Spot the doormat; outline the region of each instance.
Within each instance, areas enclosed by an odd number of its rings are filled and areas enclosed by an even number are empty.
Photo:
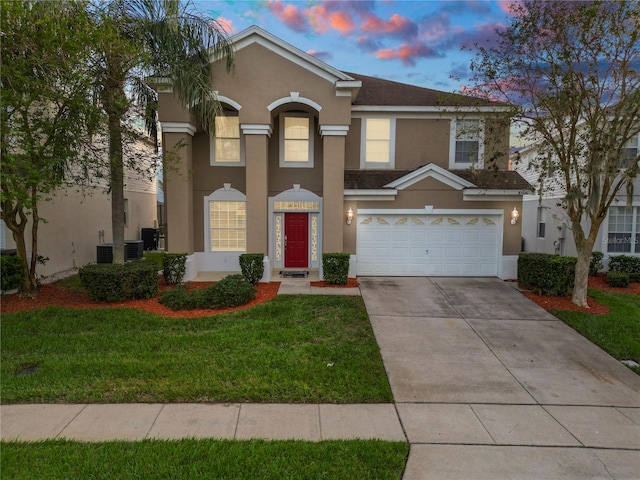
[[[280,277],[283,278],[307,278],[309,273],[308,271],[280,271]]]

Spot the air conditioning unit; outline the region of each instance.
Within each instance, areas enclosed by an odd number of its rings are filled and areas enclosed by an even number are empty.
[[[125,261],[140,259],[143,257],[143,240],[125,240]],[[97,264],[106,263],[108,264],[113,263],[113,245],[110,244],[97,245]]]

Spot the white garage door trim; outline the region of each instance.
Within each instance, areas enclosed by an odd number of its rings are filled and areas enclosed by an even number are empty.
[[[434,209],[428,207],[424,209],[362,209],[358,210],[356,219],[357,231],[357,274],[361,276],[374,275],[397,276],[497,276],[502,252],[504,211],[496,209]]]

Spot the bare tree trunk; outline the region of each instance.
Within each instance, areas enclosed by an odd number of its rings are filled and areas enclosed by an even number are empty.
[[[31,244],[31,253],[30,266],[28,270],[28,280],[30,287],[30,291],[32,292],[38,289],[36,274],[37,261],[38,257],[38,238],[39,216],[37,202],[37,187],[32,185],[31,190],[32,203],[33,207],[32,212],[32,226],[31,231],[32,235]]]
[[[19,288],[20,293],[28,295],[33,295],[36,289],[36,285],[31,279],[29,267],[29,263],[27,259],[26,243],[24,234],[26,227],[27,219],[26,215],[21,207],[18,206],[10,211],[16,214],[12,216],[8,215],[3,215],[3,219],[7,227],[12,233],[13,238],[16,244],[17,255],[20,257],[24,274],[24,279],[22,284]],[[20,221],[16,220],[16,216],[20,217]]]
[[[124,264],[125,260],[124,225],[124,173],[122,153],[122,136],[121,117],[118,113],[109,114],[109,148],[110,170],[111,204],[111,212],[113,247],[113,264]]]
[[[577,260],[576,265],[574,285],[572,297],[572,302],[577,305],[582,307],[589,308],[587,301],[588,277],[592,245],[587,245],[586,240],[585,243],[582,247],[577,247]]]
[[[572,297],[572,302],[577,305],[585,308],[589,308],[587,301],[587,296],[589,272],[589,267],[594,244],[603,219],[592,221],[588,236],[585,237],[581,227],[578,223],[578,228],[574,228],[574,239],[576,244],[577,254],[577,258],[573,292]]]

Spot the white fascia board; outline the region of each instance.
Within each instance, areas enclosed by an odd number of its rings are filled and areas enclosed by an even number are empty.
[[[334,83],[340,80],[353,81],[353,78],[308,54],[294,46],[271,34],[258,26],[254,25],[229,38],[229,42],[233,44],[235,52],[245,47],[256,43],[264,47],[301,67],[306,69],[332,83]],[[211,56],[211,62],[218,59]]]
[[[189,123],[185,122],[160,122],[162,133],[186,133],[192,136],[194,136],[197,130],[195,126]]]
[[[450,113],[454,114],[465,113],[480,113],[503,112],[508,111],[508,107],[463,107],[447,106],[443,107],[427,106],[383,106],[361,105],[352,106],[352,112],[399,112],[422,113]]]
[[[465,215],[504,215],[504,210],[498,209],[434,209],[430,206],[426,206],[424,209],[358,209],[356,213],[365,215],[366,214],[384,214],[391,215],[398,214],[403,215],[407,214],[414,215]]]
[[[430,163],[384,186],[390,188],[395,188],[402,190],[418,182],[428,178],[433,178],[457,190],[462,190],[470,187],[474,187],[475,185],[433,163]]]
[[[484,202],[503,201],[507,200],[512,201],[521,201],[523,196],[531,192],[527,190],[505,190],[493,189],[473,188],[469,188],[464,191],[464,200],[474,200]]]
[[[394,201],[398,193],[398,190],[380,189],[345,189],[343,193],[345,201],[347,200],[358,201]]]

